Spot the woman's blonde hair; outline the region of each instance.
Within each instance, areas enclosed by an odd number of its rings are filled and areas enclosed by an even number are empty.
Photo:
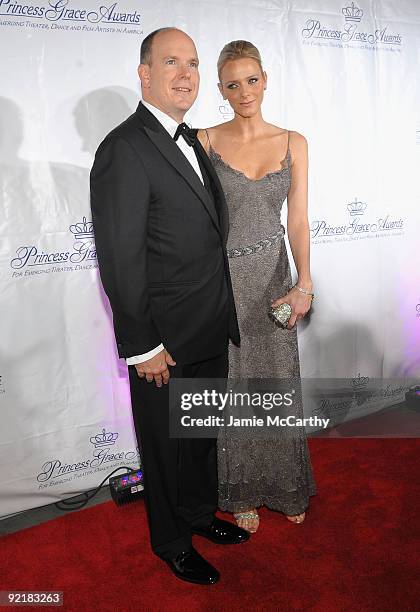
[[[248,58],[257,61],[262,73],[263,71],[260,53],[256,46],[251,43],[251,42],[243,40],[230,41],[225,45],[220,53],[217,64],[219,80],[221,79],[221,72],[225,64],[229,61],[244,58]]]

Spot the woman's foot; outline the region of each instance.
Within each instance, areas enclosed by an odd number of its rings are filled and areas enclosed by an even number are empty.
[[[235,513],[233,515],[237,522],[238,526],[242,528],[251,533],[255,533],[257,531],[259,524],[259,516],[257,511],[254,507],[253,509],[246,511]]]
[[[301,523],[304,521],[305,517],[305,512],[302,513],[297,515],[286,515],[286,517],[290,522],[297,523]]]

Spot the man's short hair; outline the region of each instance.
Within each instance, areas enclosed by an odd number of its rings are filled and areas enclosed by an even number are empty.
[[[143,64],[151,65],[151,59],[152,47],[153,41],[156,35],[162,32],[173,30],[177,29],[173,27],[165,27],[157,29],[146,36],[142,42],[140,52],[140,63]]]

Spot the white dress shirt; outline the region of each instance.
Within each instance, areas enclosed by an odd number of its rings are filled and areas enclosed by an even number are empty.
[[[150,111],[167,131],[172,138],[174,137],[178,124],[174,119],[162,111],[150,104],[142,100],[142,104]],[[204,183],[201,171],[193,147],[187,144],[184,138],[181,136],[177,139],[176,143],[191,165],[194,169],[203,184]],[[142,354],[126,358],[127,365],[133,365],[144,362],[153,357],[163,350],[165,349],[162,343],[160,345],[144,354]]]

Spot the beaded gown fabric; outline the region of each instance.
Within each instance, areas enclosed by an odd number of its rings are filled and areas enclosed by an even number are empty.
[[[209,156],[222,184],[229,210],[230,228],[227,249],[241,337],[241,347],[229,346],[229,377],[234,379],[281,378],[299,378],[300,374],[296,327],[290,330],[280,328],[267,316],[271,301],[286,294],[292,285],[290,267],[284,239],[284,228],[281,224],[281,209],[289,191],[291,180],[291,156],[289,147],[279,170],[268,174],[258,180],[249,179],[244,173],[229,166],[211,146],[209,140]],[[290,515],[299,514],[307,508],[310,496],[316,492],[305,431],[297,428],[293,435],[251,438],[241,438],[222,428],[218,439],[219,507],[224,511],[237,512],[263,505]],[[294,402],[293,413],[299,418],[303,418],[302,402]]]

